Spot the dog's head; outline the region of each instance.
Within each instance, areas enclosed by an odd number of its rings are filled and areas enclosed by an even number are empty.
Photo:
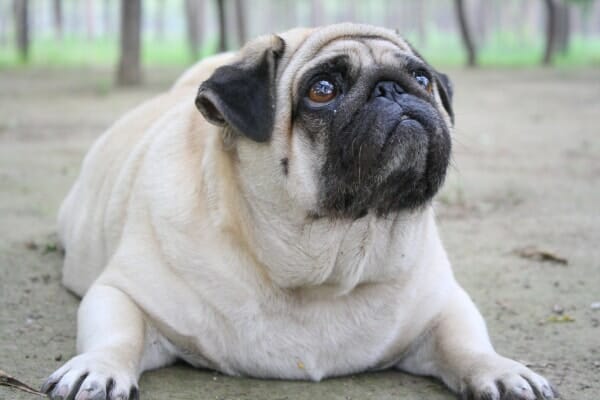
[[[201,84],[195,104],[210,122],[224,126],[224,137],[235,154],[243,179],[260,198],[271,201],[283,194],[313,218],[358,218],[370,212],[382,215],[401,210],[414,209],[428,203],[443,182],[449,160],[451,145],[450,134],[453,118],[451,103],[452,89],[446,76],[437,72],[405,41],[389,30],[362,25],[342,24],[315,29],[292,30],[279,36],[263,37],[249,43],[241,50],[235,63],[218,68],[211,77]]]

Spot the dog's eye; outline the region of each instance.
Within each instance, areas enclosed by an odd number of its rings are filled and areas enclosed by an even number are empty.
[[[319,80],[311,86],[309,90],[308,97],[311,101],[322,104],[327,103],[333,100],[337,95],[337,89],[335,85],[331,82],[327,80]]]
[[[429,78],[424,72],[420,71],[416,71],[412,73],[412,74],[414,78],[420,86],[422,86],[427,92],[431,92],[432,90],[432,86],[431,82]]]

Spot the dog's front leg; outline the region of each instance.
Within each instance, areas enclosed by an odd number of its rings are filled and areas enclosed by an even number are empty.
[[[431,329],[419,340],[397,366],[400,369],[411,373],[438,377],[465,400],[497,400],[501,399],[522,400],[553,399],[556,394],[547,380],[520,363],[498,355],[494,350],[490,342],[484,321],[472,301],[462,288],[456,287],[454,294]]]
[[[172,356],[164,352],[156,351],[154,346],[147,340],[149,333],[141,311],[131,299],[117,288],[96,284],[91,287],[82,300],[78,313],[77,355],[52,374],[43,385],[42,390],[53,399],[95,400],[100,399],[138,399],[137,380],[143,369],[148,369],[146,358],[154,358],[149,363],[158,364],[168,362]]]

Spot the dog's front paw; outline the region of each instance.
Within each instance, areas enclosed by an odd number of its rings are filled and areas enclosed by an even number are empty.
[[[537,374],[518,362],[499,356],[485,357],[473,363],[467,376],[463,378],[461,385],[462,400],[541,400],[554,399],[558,397],[557,393],[544,377]]]
[[[136,374],[113,360],[109,359],[106,355],[94,353],[84,353],[73,358],[52,374],[42,386],[41,391],[47,394],[51,399],[98,400],[135,400],[139,399]]]

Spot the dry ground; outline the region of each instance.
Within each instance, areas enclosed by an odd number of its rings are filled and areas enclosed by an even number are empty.
[[[437,207],[442,234],[459,280],[473,296],[487,320],[492,338],[500,352],[528,363],[555,383],[565,399],[594,400],[600,399],[600,310],[593,310],[591,303],[600,301],[600,70],[570,71],[553,70],[497,71],[450,71],[455,81],[457,122],[453,166],[444,190],[438,197]],[[60,286],[61,255],[55,250],[54,224],[57,207],[77,174],[81,158],[93,139],[124,111],[167,86],[178,71],[152,71],[145,89],[116,91],[110,90],[110,71],[0,71],[0,368],[36,386],[52,371],[74,354],[77,300]],[[226,377],[180,365],[146,374],[141,381],[142,399],[450,399],[454,398],[436,381],[393,372],[360,375],[318,383],[263,381]],[[568,264],[524,258],[517,250],[530,246],[568,260]],[[28,399],[32,396],[0,387],[0,398]]]

